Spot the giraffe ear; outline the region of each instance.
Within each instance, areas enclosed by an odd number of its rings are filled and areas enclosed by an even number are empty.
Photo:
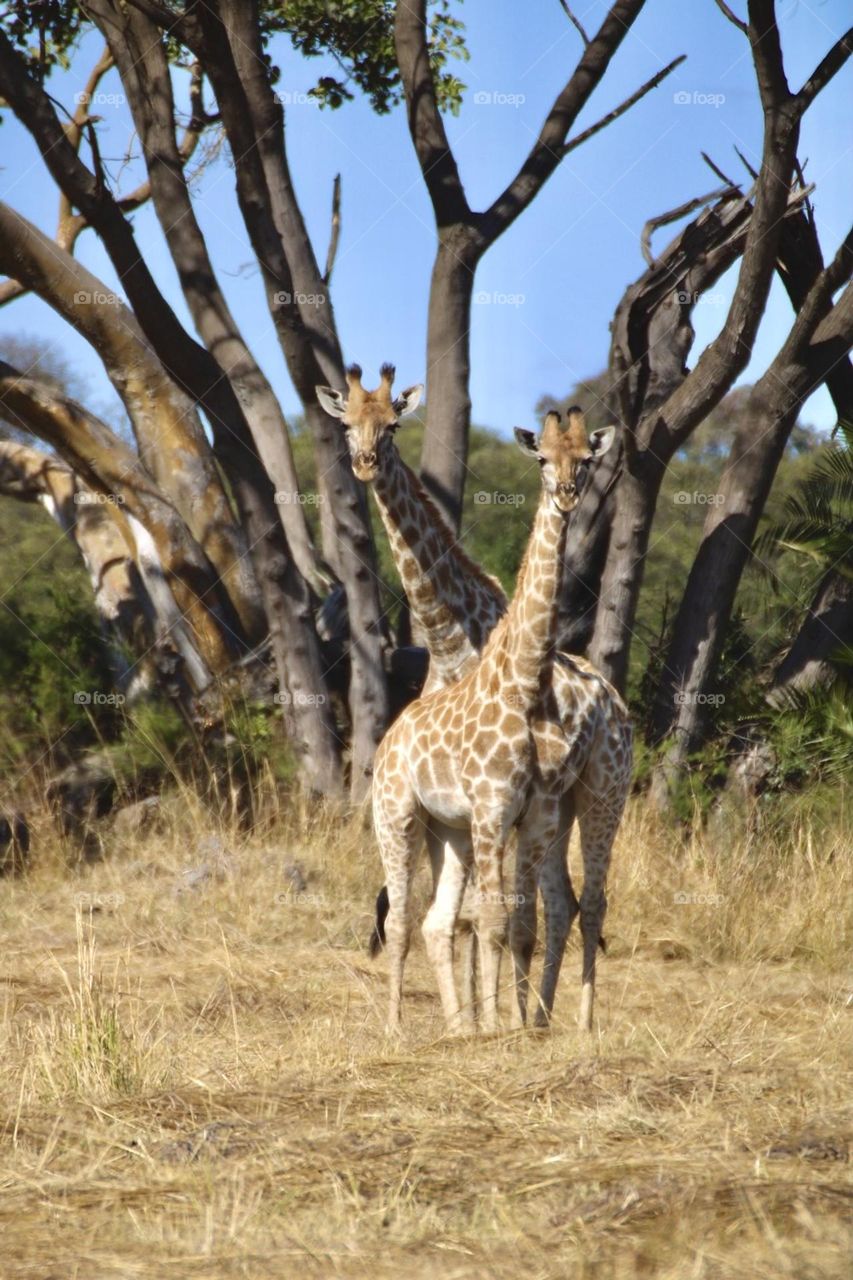
[[[534,432],[515,426],[514,431],[515,438],[520,449],[529,456],[539,458],[538,440]]]
[[[315,391],[320,405],[329,416],[336,418],[342,418],[346,412],[347,402],[343,394],[339,391],[327,386],[316,386]]]
[[[616,433],[616,427],[612,425],[607,427],[594,430],[590,436],[590,449],[593,456],[597,459],[604,455],[610,448],[614,441]]]
[[[398,418],[411,413],[416,409],[421,400],[424,389],[423,384],[416,384],[404,390],[393,402],[393,409]]]

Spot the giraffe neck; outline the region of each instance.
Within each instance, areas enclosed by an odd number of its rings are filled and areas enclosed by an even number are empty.
[[[556,646],[558,605],[561,587],[568,520],[555,506],[550,496],[543,491],[505,625],[504,646],[508,660],[506,670],[516,704],[523,710],[531,710],[538,702],[541,688],[550,681]]]
[[[472,668],[494,625],[506,610],[506,599],[498,582],[484,574],[464,553],[420,486],[418,479],[401,458],[389,437],[382,442],[380,466],[373,488],[397,569],[410,604],[414,629],[430,652],[430,690],[451,683]]]

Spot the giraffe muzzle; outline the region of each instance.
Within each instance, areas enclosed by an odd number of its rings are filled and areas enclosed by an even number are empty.
[[[357,476],[361,479],[369,479],[375,474],[378,464],[378,457],[376,451],[359,451],[355,456],[353,463],[353,468]]]

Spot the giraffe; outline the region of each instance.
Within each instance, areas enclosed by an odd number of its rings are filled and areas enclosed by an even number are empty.
[[[349,398],[330,388],[316,389],[326,411],[342,420],[357,475],[372,485],[400,574],[412,604],[412,614],[430,651],[439,655],[439,664],[432,661],[426,693],[469,671],[490,632],[507,608],[501,586],[467,557],[392,443],[400,417],[416,407],[423,387],[414,386],[392,400],[393,366],[384,365],[378,390],[369,393],[361,385],[361,369],[353,365],[348,372]],[[539,873],[546,918],[546,949],[536,1021],[539,1026],[549,1022],[567,935],[580,908],[568,874],[566,852],[574,816],[582,827],[593,828],[597,808],[612,806],[620,813],[630,780],[630,730],[625,707],[617,694],[586,660],[558,653],[551,695],[569,741],[579,714],[596,727],[583,775],[568,785],[563,798],[560,838],[549,851]],[[535,900],[532,894],[513,920],[522,941],[517,948],[524,961],[518,990],[526,991],[527,973],[535,941]],[[444,857],[440,839],[426,827],[435,881]],[[463,1010],[473,1017],[473,978],[466,965]],[[456,619],[455,637],[440,609],[444,603]],[[431,625],[438,616],[444,621],[440,632],[431,636]]]
[[[444,678],[470,669],[471,647],[478,651],[506,605],[500,586],[465,557],[412,473],[402,462],[390,440],[401,416],[416,406],[422,388],[411,388],[393,401],[390,392],[394,368],[384,365],[380,387],[373,393],[361,388],[361,371],[355,366],[348,372],[349,399],[328,388],[317,389],[326,410],[343,420],[357,475],[372,483],[402,579],[413,602],[414,621],[427,622],[422,605],[438,609],[437,595],[449,607],[469,638],[457,637],[454,672],[447,672],[447,645],[441,651]],[[617,695],[585,660],[558,655],[552,695],[562,725],[569,735],[579,714],[595,724],[593,742],[581,776],[568,788],[562,800],[560,836],[542,867],[541,884],[548,923],[556,938],[548,949],[536,1022],[547,1024],[568,929],[579,908],[568,877],[565,853],[575,809],[582,827],[593,830],[596,808],[612,806],[616,827],[630,776],[630,734],[625,709]],[[524,989],[535,936],[535,897],[530,894],[525,909],[531,917],[525,927],[522,912],[516,914],[525,962],[520,971],[520,991]],[[442,684],[432,663],[430,685]],[[426,643],[432,649],[427,626]]]
[[[580,409],[571,409],[564,433],[557,413],[548,414],[539,443],[531,433],[518,431],[519,444],[541,464],[543,490],[512,604],[486,644],[477,667],[459,681],[408,706],[379,746],[374,767],[373,812],[389,892],[388,945],[390,970],[389,1028],[399,1029],[403,970],[409,927],[409,904],[414,861],[425,820],[445,835],[445,854],[439,881],[423,930],[437,979],[448,1031],[463,1030],[452,968],[453,931],[470,865],[476,870],[484,1030],[497,1030],[500,958],[509,919],[504,891],[503,853],[511,828],[517,831],[515,910],[509,940],[515,963],[517,1000],[513,1008],[513,1026],[522,1026],[526,1016],[528,904],[535,903],[535,872],[559,840],[564,797],[588,760],[597,723],[577,695],[577,722],[568,733],[549,688],[555,656],[556,618],[568,518],[591,462],[608,448],[615,430],[605,429],[588,438]],[[620,811],[611,804],[596,806],[596,822],[581,824],[585,877],[580,905],[584,951],[581,1026],[591,1029],[597,944],[605,908],[604,883]],[[585,791],[571,797],[580,809]]]

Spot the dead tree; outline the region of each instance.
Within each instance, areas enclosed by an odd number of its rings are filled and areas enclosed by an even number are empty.
[[[728,391],[749,360],[775,268],[784,216],[790,204],[800,122],[806,109],[848,58],[853,46],[850,34],[836,44],[796,94],[787,86],[773,0],[749,0],[748,32],[764,120],[763,147],[734,295],[720,334],[711,342],[688,373],[684,362],[692,337],[689,325],[689,300],[693,293],[689,278],[684,299],[671,290],[667,301],[651,311],[627,307],[625,324],[615,324],[610,368],[616,371],[622,431],[620,470],[613,492],[611,527],[590,657],[617,687],[624,688],[629,663],[632,634],[652,520],[663,474],[675,452]]]
[[[780,252],[782,271],[797,314],[786,341],[764,375],[750,391],[743,422],[734,437],[730,456],[720,479],[715,502],[710,505],[702,537],[676,617],[653,708],[652,741],[657,742],[674,735],[657,778],[655,793],[663,801],[669,784],[681,773],[689,755],[701,746],[709,727],[709,700],[737,590],[774,477],[804,400],[825,381],[830,385],[840,413],[847,417],[853,407],[853,369],[847,356],[853,340],[853,229],[827,268],[823,264],[814,228],[802,212],[784,231]],[[839,288],[845,289],[835,306],[831,300]]]

